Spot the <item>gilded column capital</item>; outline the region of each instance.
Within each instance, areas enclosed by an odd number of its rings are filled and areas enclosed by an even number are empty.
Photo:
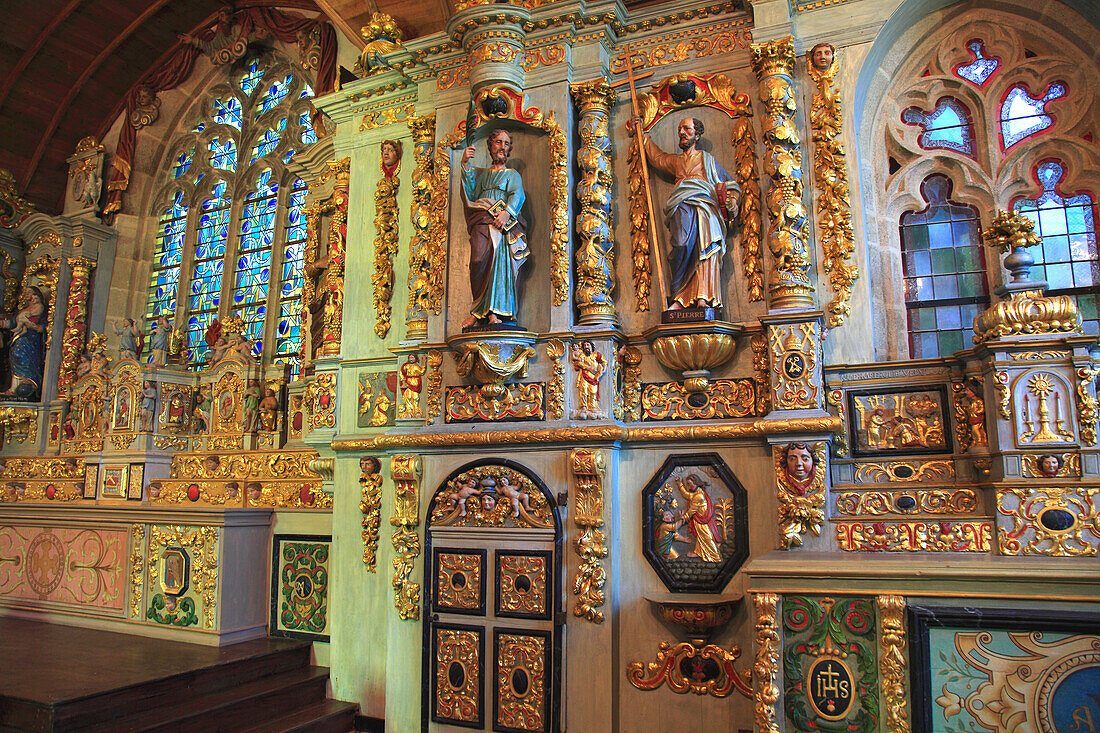
[[[96,261],[81,256],[68,258],[67,263],[71,269],[75,272],[79,270],[85,272],[89,272],[96,267]]]
[[[789,76],[793,74],[796,61],[796,56],[792,36],[782,38],[758,44],[752,44],[751,49],[753,71],[759,79],[772,75],[781,74]]]
[[[575,104],[582,113],[591,110],[608,112],[618,99],[617,91],[603,78],[582,82],[575,83],[570,85],[570,91]]]

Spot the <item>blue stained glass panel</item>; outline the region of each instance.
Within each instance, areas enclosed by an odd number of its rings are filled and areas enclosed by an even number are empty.
[[[971,63],[958,66],[955,71],[956,75],[979,87],[983,86],[999,67],[1001,62],[998,58],[990,58],[985,56],[984,43],[980,40],[972,40],[967,46],[974,59]]]
[[[293,81],[293,75],[288,75],[282,80],[273,81],[261,99],[259,107],[256,113],[256,118],[278,105],[286,96]]]
[[[252,155],[250,162],[254,162],[265,155],[269,153],[277,147],[281,139],[279,133],[272,129],[266,130],[253,148]]]
[[[235,97],[229,97],[227,100],[217,99],[213,101],[214,112],[213,117],[215,122],[232,126],[239,130],[242,124],[242,108],[239,100]]]
[[[1022,140],[1044,130],[1053,124],[1053,120],[1046,112],[1047,102],[1063,97],[1068,90],[1063,83],[1055,83],[1050,85],[1042,97],[1032,98],[1023,84],[1017,84],[1010,89],[1001,107],[1000,120],[1003,146],[1006,150]]]
[[[173,178],[179,178],[187,172],[193,161],[195,149],[193,146],[189,151],[179,156],[172,168]]]
[[[246,96],[250,96],[256,88],[264,74],[264,70],[259,67],[258,61],[253,61],[247,71],[240,79],[240,85],[242,90]]]
[[[310,144],[317,141],[317,137],[310,120],[309,112],[302,112],[299,116],[299,127],[301,131],[300,139],[303,144]]]
[[[211,167],[230,171],[235,170],[237,159],[237,153],[236,146],[232,139],[226,140],[223,144],[218,137],[210,142],[209,147],[211,153],[210,162]]]
[[[940,100],[932,112],[928,113],[916,107],[910,107],[903,112],[902,119],[904,123],[923,127],[918,142],[925,149],[948,149],[969,155],[973,154],[973,138],[966,108],[957,100],[948,97]]]

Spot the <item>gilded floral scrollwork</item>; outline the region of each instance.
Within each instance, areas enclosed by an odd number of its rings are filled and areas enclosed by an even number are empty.
[[[815,181],[819,189],[818,207],[818,228],[822,253],[822,267],[828,275],[835,295],[826,307],[828,326],[832,328],[842,325],[850,312],[849,302],[853,284],[859,276],[858,268],[850,263],[854,244],[845,148],[841,140],[842,114],[840,91],[834,84],[839,65],[834,53],[832,63],[820,69],[812,62],[813,52],[807,54],[807,68],[817,87],[811,104],[810,121],[814,146],[814,164]]]
[[[752,65],[759,82],[759,92],[765,107],[764,126],[765,159],[764,172],[772,182],[766,198],[772,226],[768,244],[775,261],[769,287],[772,308],[804,308],[813,306],[813,290],[809,278],[810,263],[806,230],[807,212],[803,201],[802,160],[801,141],[795,125],[796,97],[793,81],[795,58],[793,40],[789,37],[752,46]]]
[[[396,455],[391,458],[391,476],[394,482],[395,501],[393,515],[389,522],[396,527],[392,539],[397,556],[393,559],[394,574],[392,584],[395,591],[394,603],[401,619],[415,620],[420,618],[421,585],[411,581],[415,560],[419,556],[421,549],[417,528],[419,524],[419,487],[422,470],[420,457],[415,455]]]
[[[456,387],[446,389],[446,422],[495,421],[515,419],[542,419],[546,416],[543,405],[544,399],[544,385],[540,383],[529,383],[504,386],[500,387],[501,393],[499,397],[486,395],[483,387]]]
[[[546,411],[548,419],[554,420],[561,419],[564,415],[565,366],[562,360],[566,349],[565,343],[560,339],[555,338],[548,341],[545,348],[553,369],[553,375],[546,389],[546,396],[547,404]]]
[[[427,336],[427,312],[432,310],[429,289],[432,261],[430,257],[432,237],[432,204],[436,189],[432,158],[434,150],[435,113],[409,118],[408,124],[413,136],[415,166],[412,175],[412,198],[411,217],[413,230],[409,245],[408,302],[406,313],[407,334],[409,338],[423,338]]]
[[[905,652],[905,641],[904,616],[906,605],[905,598],[900,596],[877,596],[876,601],[878,610],[880,629],[879,645],[880,649],[879,663],[884,705],[886,712],[886,732],[891,733],[909,733],[910,728],[906,710],[908,698],[905,689],[905,679],[907,675],[907,666]]]
[[[616,411],[616,418],[628,421],[638,421],[641,416],[641,366],[642,355],[640,350],[632,346],[624,346],[618,351],[622,374],[622,395]]]
[[[896,552],[977,552],[988,553],[991,549],[993,523],[982,521],[913,521],[891,522],[880,521],[871,523],[845,522],[837,525],[837,535],[840,548],[845,551]]]
[[[431,513],[431,526],[550,528],[554,526],[553,510],[543,493],[532,480],[520,472],[506,466],[491,464],[473,467],[450,480],[438,490],[433,498]]]
[[[581,141],[576,157],[580,175],[575,187],[580,209],[575,221],[577,234],[575,301],[580,315],[579,324],[614,323],[616,319],[615,306],[611,294],[614,287],[613,214],[611,206],[611,141],[609,133],[610,111],[617,97],[615,90],[603,79],[573,85],[569,88],[580,115],[577,125]]]
[[[742,265],[748,285],[748,294],[750,303],[764,300],[764,291],[762,267],[762,225],[761,194],[758,176],[757,147],[751,113],[737,119],[732,136],[735,157],[736,179],[741,188],[741,233]]]
[[[655,661],[644,665],[639,661],[631,661],[627,667],[627,677],[633,686],[642,690],[654,690],[666,684],[672,692],[683,694],[690,692],[699,695],[709,695],[720,698],[727,697],[736,689],[750,698],[752,689],[732,663],[740,657],[741,651],[736,645],[727,650],[716,644],[707,644],[700,646],[685,642],[674,644],[663,640],[659,645]],[[691,660],[708,661],[717,666],[718,675],[707,680],[702,676],[686,676],[682,670],[693,667]]]
[[[96,263],[83,257],[74,257],[67,261],[72,272],[66,314],[66,321],[62,339],[62,348],[57,389],[58,398],[67,398],[71,385],[77,380],[77,366],[84,343],[87,326],[89,283],[90,274]]]
[[[1095,381],[1100,369],[1082,367],[1077,369],[1077,380],[1076,392],[1078,412],[1078,421],[1082,442],[1087,445],[1095,445],[1097,441],[1097,422],[1100,415],[1100,402],[1092,391],[1091,388]]]
[[[133,619],[140,618],[141,614],[145,568],[144,551],[145,553],[144,542],[145,530],[143,525],[134,523],[131,527],[131,536],[130,541],[131,545],[129,581],[130,585],[130,605],[129,616]]]
[[[185,548],[190,557],[190,577],[189,590],[201,599],[203,607],[203,626],[208,629],[214,629],[216,614],[218,578],[220,569],[218,557],[220,540],[217,528],[209,526],[177,526],[154,526],[150,528],[148,556],[148,575],[150,591],[160,586],[160,570],[162,553],[169,547]],[[151,599],[148,614],[152,614],[157,605],[155,599]]]
[[[1006,336],[1030,334],[1065,334],[1080,333],[1082,329],[1081,317],[1075,301],[1067,295],[1043,296],[1041,291],[1016,291],[1011,297],[995,304],[975,318],[973,327],[975,345]]]
[[[999,371],[994,374],[994,386],[998,395],[998,405],[1000,417],[1006,420],[1012,419],[1009,407],[1011,397],[1010,390],[1008,385],[1009,377],[1008,373],[1004,371]]]
[[[953,403],[955,416],[956,439],[959,450],[964,452],[972,447],[988,447],[988,439],[985,424],[985,408],[981,393],[981,380],[972,378],[966,382],[952,382],[951,387],[954,397]]]
[[[393,259],[398,251],[398,220],[397,195],[400,183],[399,179],[401,150],[400,143],[388,140],[382,143],[383,153],[380,162],[382,173],[375,192],[375,219],[376,237],[374,241],[374,271],[372,278],[374,306],[377,314],[377,321],[374,328],[375,332],[382,339],[389,332],[392,311],[391,304],[394,282]],[[392,152],[393,162],[387,166],[387,146]]]
[[[958,489],[911,489],[895,491],[886,491],[840,492],[836,498],[836,510],[838,514],[848,516],[900,514],[973,514],[978,508],[978,500],[975,491],[969,488]]]
[[[441,351],[434,350],[428,352],[427,358],[428,370],[428,389],[426,399],[426,416],[429,420],[433,420],[440,415],[442,408],[442,369],[443,355]]]
[[[752,595],[755,612],[756,648],[752,676],[754,688],[754,716],[757,732],[762,733],[779,733],[776,709],[780,693],[777,681],[780,664],[779,650],[780,646],[780,637],[777,623],[779,598],[778,594],[768,593],[756,593]]]
[[[998,527],[999,548],[1003,555],[1039,555],[1065,557],[1076,556],[1097,556],[1100,546],[1100,491],[1096,487],[1075,486],[1048,488],[1004,488],[997,491],[997,512],[1011,520],[1011,527]]]
[[[606,580],[606,573],[599,561],[608,555],[605,537],[599,528],[603,526],[604,481],[606,469],[606,459],[603,451],[577,449],[571,452],[571,464],[576,483],[574,507],[575,522],[581,533],[575,544],[581,562],[573,581],[573,592],[578,597],[573,610],[574,615],[598,624],[604,621],[604,613],[599,610],[605,603],[603,588]]]
[[[663,420],[722,419],[751,416],[756,414],[755,380],[747,379],[724,379],[710,381],[705,391],[706,401],[697,407],[692,403],[691,394],[680,382],[647,384],[642,393],[643,420]]]
[[[381,462],[375,457],[365,457],[360,459],[361,474],[359,480],[362,492],[359,508],[362,515],[362,537],[364,545],[363,560],[369,572],[377,572],[377,551],[379,538],[382,490]]]
[[[336,392],[336,385],[337,375],[329,373],[319,373],[308,385],[305,392],[306,402],[306,408],[309,415],[309,425],[311,429],[331,428],[335,426]]]
[[[818,322],[807,322],[771,325],[768,328],[772,377],[773,407],[786,410],[821,407],[821,388],[818,364],[820,347]]]

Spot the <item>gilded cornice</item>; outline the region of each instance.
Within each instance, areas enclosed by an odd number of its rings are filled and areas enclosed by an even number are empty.
[[[331,447],[337,451],[365,451],[404,448],[457,447],[527,444],[536,445],[582,443],[612,443],[693,442],[754,439],[770,435],[781,435],[791,433],[822,433],[835,432],[843,426],[838,416],[789,418],[774,420],[763,419],[744,422],[708,425],[660,425],[633,427],[617,426],[584,426],[522,430],[509,430],[445,433],[393,434],[335,440]]]

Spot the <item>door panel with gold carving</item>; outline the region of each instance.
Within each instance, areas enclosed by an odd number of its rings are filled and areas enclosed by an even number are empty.
[[[428,557],[425,662],[425,700],[422,730],[436,733],[475,730],[509,733],[553,733],[560,728],[560,621],[562,617],[560,594],[560,518],[550,496],[540,481],[514,462],[497,459],[469,464],[455,471],[437,490],[429,507],[426,540]]]

